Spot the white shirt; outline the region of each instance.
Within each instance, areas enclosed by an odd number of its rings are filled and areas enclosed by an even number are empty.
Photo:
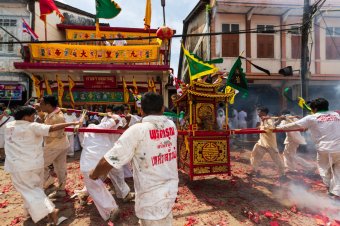
[[[82,144],[83,149],[81,154],[80,163],[80,170],[83,172],[88,172],[94,168],[107,151],[111,149],[113,145],[112,144],[111,138],[110,134],[100,133],[92,133],[86,132],[83,139]],[[99,125],[91,124],[86,128],[103,129],[112,129],[116,125],[115,120],[111,118],[107,118],[104,122],[102,121]]]
[[[64,115],[65,121],[66,123],[75,122],[77,121],[77,118],[73,112],[71,115],[69,115],[65,113]],[[71,136],[69,135],[73,135],[73,132],[66,132],[66,135]],[[75,127],[73,126],[69,126],[73,128]]]
[[[286,132],[286,138],[284,142],[284,144],[294,143],[299,144],[306,144],[305,138],[303,137],[299,131],[294,131],[292,132]],[[297,119],[295,118],[291,119],[287,118],[289,119],[283,120],[281,121],[280,125],[285,125],[289,123],[291,123],[297,121]],[[289,116],[291,115],[287,115],[285,116]]]
[[[114,46],[123,46],[127,45],[127,41],[125,40],[114,40],[113,43]]]
[[[277,128],[284,129],[293,129],[304,128],[309,129],[312,138],[316,145],[317,150],[321,152],[340,152],[340,117],[339,113],[331,111],[325,112],[319,112],[312,115],[309,115],[295,122],[284,125]]]
[[[51,125],[47,125],[34,122],[30,122],[22,120],[17,120],[6,124],[5,131],[5,153],[6,151],[5,170],[8,172],[12,172],[27,171],[35,169],[39,169],[44,167],[44,163],[43,150],[42,145],[44,136],[48,136]]]
[[[178,186],[177,153],[177,130],[175,124],[164,116],[148,116],[143,118],[142,123],[138,123],[127,129],[121,136],[114,146],[104,157],[113,167],[120,168],[132,160],[133,174],[136,196],[135,211],[138,218],[149,220],[158,220],[166,217],[171,211],[177,196]]]
[[[240,111],[238,114],[238,120],[244,122],[245,122],[247,117],[247,113],[244,111]]]
[[[4,148],[5,142],[4,134],[5,126],[8,123],[15,120],[14,119],[12,116],[6,117],[8,116],[3,116],[1,120],[0,121],[0,125],[3,124],[0,128],[0,148]],[[4,123],[5,122],[7,123]]]

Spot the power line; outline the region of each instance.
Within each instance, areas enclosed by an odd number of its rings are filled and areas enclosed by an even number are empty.
[[[220,35],[244,34],[249,33],[268,33],[268,34],[281,32],[284,31],[289,31],[294,30],[297,28],[293,28],[275,29],[270,31],[264,32],[258,32],[257,28],[254,28],[250,29],[240,30],[236,32],[220,32],[200,33],[190,34],[182,35],[184,34],[173,35],[172,38],[192,37],[199,36],[208,36],[213,35],[211,36]],[[38,41],[32,41],[10,42],[0,42],[0,44],[24,44],[55,43],[84,43],[89,42],[104,41],[101,39],[87,39],[85,40],[60,40]],[[143,40],[156,39],[159,37],[155,36],[148,36],[144,37],[140,37],[114,38],[105,39],[106,41],[123,40]],[[286,27],[296,25],[302,26],[302,23],[291,23],[293,24],[277,25],[273,26],[274,28],[277,27]]]

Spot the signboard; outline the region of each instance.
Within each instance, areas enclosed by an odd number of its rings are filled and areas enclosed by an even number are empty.
[[[89,91],[73,90],[72,92],[76,106],[78,104],[108,104],[119,103],[123,103],[123,92],[121,91]],[[70,101],[69,92],[65,92],[63,98],[63,102],[65,103],[69,103]],[[134,103],[135,101],[133,96],[130,92],[130,97],[129,101],[130,103]],[[55,91],[54,91],[53,95],[57,96],[57,92]]]
[[[100,31],[100,36],[102,37],[106,37],[106,39],[109,39],[116,38],[119,32],[124,38],[138,38],[143,37],[156,36],[155,32],[150,34],[147,32],[132,32],[110,31]],[[96,39],[96,31],[94,30],[80,30],[66,29],[66,39],[69,40],[81,40],[92,39]],[[156,38],[152,39],[144,39],[130,40],[126,40],[129,46],[130,45],[157,45],[159,44]]]
[[[84,88],[89,89],[110,89],[118,87],[117,86],[116,76],[85,76],[83,77],[84,83]]]
[[[56,61],[70,62],[107,63],[113,63],[144,62],[154,62],[159,60],[159,54],[160,46],[158,45],[113,46],[105,46],[85,45],[51,44],[47,44],[29,44],[31,54],[33,60]]]
[[[22,86],[17,84],[0,84],[0,100],[17,100],[21,101],[22,99]]]

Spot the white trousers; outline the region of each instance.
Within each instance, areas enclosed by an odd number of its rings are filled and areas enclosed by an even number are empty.
[[[123,168],[119,169],[114,168],[112,169],[111,169],[108,175],[108,176],[112,182],[112,184],[114,187],[117,198],[125,198],[128,194],[130,192],[130,188],[129,187],[125,181],[124,169]]]
[[[277,166],[279,170],[279,174],[282,175],[284,175],[284,165],[278,150],[274,148],[266,148],[256,143],[251,153],[250,161],[254,171],[257,171],[263,157],[266,153],[268,153],[273,161]]]
[[[60,189],[64,189],[66,184],[67,170],[66,153],[67,149],[54,149],[44,148],[44,181],[47,181],[50,176],[51,176],[49,172],[48,166],[52,164],[53,164],[54,168],[55,173],[56,172],[58,179],[59,183],[59,187]]]
[[[70,135],[67,135],[68,141],[69,139],[70,146],[67,151],[67,155],[73,156],[74,154],[75,147],[75,143],[74,134]]]
[[[74,150],[76,151],[80,151],[81,150],[81,146],[79,136],[79,134],[77,134],[76,136],[75,134],[74,141]]]
[[[172,211],[167,215],[168,216],[164,218],[159,220],[150,220],[140,219],[140,225],[143,226],[172,226],[173,224],[172,225],[173,218]]]
[[[109,219],[110,215],[110,214],[113,210],[118,208],[118,207],[112,195],[108,190],[105,185],[105,184],[101,179],[93,180],[89,178],[89,172],[83,172],[84,178],[84,182],[87,189],[87,191],[92,198],[95,205],[101,216],[105,221]]]
[[[328,153],[318,152],[317,155],[317,160],[319,173],[327,187],[329,187],[329,192],[330,192],[335,195],[340,196],[340,152],[336,153]]]
[[[296,153],[299,146],[299,144],[292,142],[288,142],[290,143],[285,144],[284,152],[283,153],[283,157],[284,165],[287,169],[292,170],[296,170],[297,164],[301,165],[303,168],[308,169],[312,169],[315,167],[314,164],[308,162],[302,158],[297,155]]]
[[[48,214],[53,212],[55,208],[54,204],[51,202],[45,194],[43,188],[43,179],[44,169],[37,169],[35,170],[19,172],[15,172],[11,173],[12,181],[15,188],[21,195],[24,201],[24,207],[30,215],[32,219],[35,223],[39,221],[48,215]]]

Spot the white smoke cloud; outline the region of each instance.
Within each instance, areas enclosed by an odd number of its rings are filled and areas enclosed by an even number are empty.
[[[327,215],[327,217],[329,217],[331,221],[334,220],[340,220],[340,201],[338,201],[334,200],[329,197],[320,195],[307,190],[305,187],[299,185],[291,184],[288,188],[288,198],[291,203],[297,205],[298,209],[305,208],[312,211],[312,212],[319,213],[323,213]]]

